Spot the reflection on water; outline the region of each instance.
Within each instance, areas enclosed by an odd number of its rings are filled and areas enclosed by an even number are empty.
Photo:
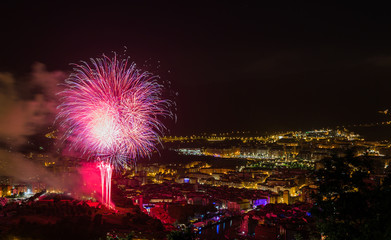
[[[228,226],[228,221],[226,222],[222,222],[218,224],[211,226],[205,228],[198,232],[200,234],[198,235],[199,239],[206,239],[210,240],[219,239],[231,239],[237,236],[237,230],[240,226],[241,222],[241,218],[236,218],[234,219],[229,221],[229,225]]]

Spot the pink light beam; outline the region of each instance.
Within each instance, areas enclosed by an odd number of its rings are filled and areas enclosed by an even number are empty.
[[[111,165],[107,163],[105,163],[101,161],[101,162],[98,163],[98,168],[100,169],[101,177],[102,196],[100,197],[102,198],[101,202],[107,206],[108,208],[112,208],[111,199],[111,183],[112,171],[113,169]]]

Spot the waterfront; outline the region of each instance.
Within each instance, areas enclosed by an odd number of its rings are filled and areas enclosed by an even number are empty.
[[[241,236],[240,233],[240,229],[242,222],[242,221],[241,217],[234,217],[232,219],[208,226],[204,227],[201,231],[197,232],[197,233],[196,237],[207,240],[212,239],[210,240],[231,239],[237,238],[239,237],[243,237],[243,233]]]

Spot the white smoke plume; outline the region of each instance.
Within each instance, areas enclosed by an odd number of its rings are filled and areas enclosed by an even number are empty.
[[[44,167],[41,163],[32,161],[26,158],[23,154],[10,152],[6,150],[0,150],[0,176],[12,177],[14,183],[33,183],[37,182],[44,183],[47,188],[54,189],[59,189],[68,190],[72,189],[79,184],[79,178],[74,174],[71,176],[66,176],[62,173],[55,174]]]
[[[58,84],[66,79],[66,74],[60,71],[48,72],[43,64],[37,63],[32,66],[33,71],[29,76],[29,80],[22,85],[17,87],[15,78],[9,73],[0,73],[0,141],[14,147],[19,146],[25,143],[27,137],[36,134],[44,127],[52,125],[56,111],[57,99],[56,94],[59,90]],[[27,99],[19,93],[22,92],[33,96]]]
[[[42,158],[38,160],[31,156],[40,154],[35,153],[31,153],[28,160],[25,151],[23,155],[20,151],[27,145],[38,146],[33,142],[29,142],[29,138],[36,135],[44,139],[48,132],[53,130],[51,127],[55,118],[57,101],[56,94],[59,90],[59,83],[63,82],[67,76],[64,72],[58,71],[51,72],[47,71],[45,65],[36,62],[32,67],[32,73],[23,79],[16,79],[11,73],[0,73],[0,176],[9,176],[20,182],[40,181],[46,183],[53,187],[58,187],[60,183],[59,177],[54,175],[44,167]],[[49,152],[44,152],[50,162],[53,155]]]

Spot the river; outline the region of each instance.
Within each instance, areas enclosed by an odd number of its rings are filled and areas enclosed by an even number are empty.
[[[236,217],[232,219],[215,225],[205,227],[200,231],[198,232],[196,237],[201,240],[202,239],[212,240],[229,239],[233,239],[239,236],[238,234],[241,223],[242,222],[241,217]]]

